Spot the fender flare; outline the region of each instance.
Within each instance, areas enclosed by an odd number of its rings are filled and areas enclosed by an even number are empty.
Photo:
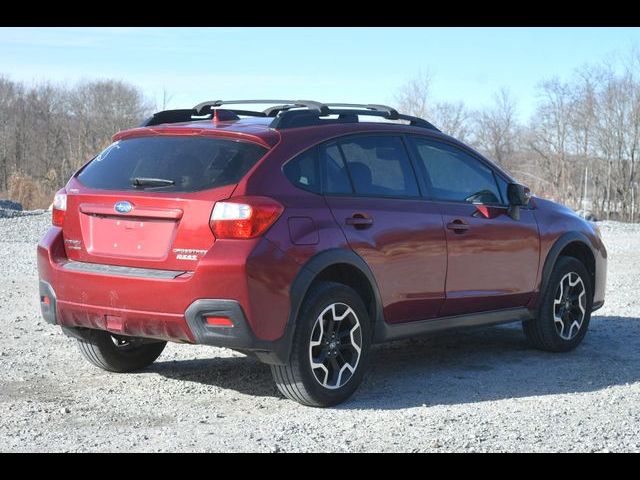
[[[538,311],[540,302],[542,298],[543,292],[547,289],[549,279],[562,250],[568,245],[575,242],[581,243],[588,247],[594,257],[596,257],[592,243],[587,236],[580,232],[574,231],[566,232],[557,239],[547,254],[542,272],[538,297],[535,303],[535,310]]]
[[[353,251],[341,248],[332,248],[319,253],[310,258],[301,268],[291,285],[290,292],[290,311],[284,334],[281,340],[282,344],[278,361],[284,362],[288,361],[295,331],[297,324],[297,317],[305,297],[318,274],[328,267],[338,264],[347,264],[357,269],[367,278],[373,293],[373,297],[375,317],[373,321],[374,332],[377,332],[379,326],[384,322],[382,310],[382,303],[378,287],[373,274],[364,260]]]

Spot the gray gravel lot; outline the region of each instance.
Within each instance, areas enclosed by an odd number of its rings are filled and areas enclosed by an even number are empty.
[[[218,348],[169,344],[157,362],[143,373],[111,374],[97,369],[82,359],[72,339],[39,318],[35,245],[49,226],[49,213],[0,219],[0,451],[547,451],[640,451],[640,305],[637,294],[640,283],[640,226],[610,222],[600,223],[610,256],[606,305],[593,317],[589,335],[578,349],[567,354],[542,353],[528,348],[518,325],[450,332],[426,339],[399,342],[378,347],[373,352],[371,369],[354,398],[335,409],[312,409],[281,398],[273,385],[268,367],[241,354]]]

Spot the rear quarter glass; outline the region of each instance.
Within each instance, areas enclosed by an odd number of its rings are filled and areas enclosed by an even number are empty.
[[[116,141],[103,150],[78,174],[78,180],[89,188],[109,190],[128,190],[170,192],[193,192],[237,183],[267,152],[266,148],[250,142],[225,139],[176,136],[149,136]],[[153,182],[137,186],[133,184],[135,178],[167,180],[165,184]]]

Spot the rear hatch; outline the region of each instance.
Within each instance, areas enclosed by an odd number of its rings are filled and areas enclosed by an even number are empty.
[[[240,180],[268,150],[264,147],[252,142],[208,136],[187,136],[156,135],[129,138],[115,142],[98,155],[71,180],[67,187],[67,209],[63,229],[65,248],[68,258],[76,261],[112,265],[182,271],[191,271],[215,241],[209,225],[210,216],[215,202],[229,197]]]

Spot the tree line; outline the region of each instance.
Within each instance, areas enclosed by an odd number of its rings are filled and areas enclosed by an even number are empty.
[[[462,102],[442,102],[432,98],[431,77],[427,74],[420,74],[399,87],[394,98],[400,111],[428,119],[444,132],[470,144],[507,169],[520,181],[528,185],[534,193],[565,204],[572,208],[590,210],[597,218],[637,222],[640,216],[637,164],[640,151],[640,54],[634,52],[623,60],[581,67],[568,79],[552,78],[541,81],[537,87],[535,112],[526,120],[519,119],[517,102],[507,88],[496,93],[492,104],[477,110],[470,109]],[[85,81],[71,86],[45,83],[30,86],[0,75],[0,196],[21,202],[25,208],[46,208],[49,204],[53,193],[62,186],[73,172],[107,145],[114,132],[137,125],[158,107],[138,88],[118,80]]]
[[[21,202],[24,208],[46,208],[51,202],[53,193],[63,186],[71,174],[102,149],[108,145],[113,134],[120,130],[137,125],[154,111],[153,104],[139,89],[122,81],[112,80],[85,81],[71,86],[47,83],[29,86],[0,75],[0,196]]]
[[[444,132],[470,144],[511,172],[514,177],[531,188],[534,193],[562,203],[574,209],[591,212],[596,218],[635,222],[639,220],[640,201],[638,193],[638,157],[640,153],[640,54],[635,52],[623,59],[613,62],[579,67],[569,79],[552,78],[541,81],[537,88],[535,113],[523,122],[517,115],[517,103],[506,88],[495,94],[492,105],[476,111],[467,108],[463,102],[431,102],[431,77],[427,74],[420,74],[399,89],[396,99],[401,110],[429,119]]]

